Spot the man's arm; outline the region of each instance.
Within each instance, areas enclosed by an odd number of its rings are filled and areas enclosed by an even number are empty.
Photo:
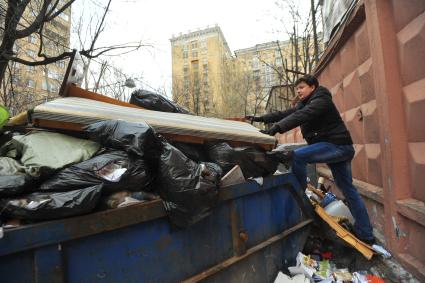
[[[281,120],[277,124],[280,129],[279,133],[284,133],[305,123],[316,119],[320,119],[320,116],[324,113],[329,110],[333,102],[331,97],[326,95],[321,95],[314,98],[304,107],[292,113]]]
[[[281,120],[290,115],[296,111],[296,108],[294,107],[283,111],[277,111],[266,114],[262,116],[261,116],[265,124],[270,123],[277,122]]]

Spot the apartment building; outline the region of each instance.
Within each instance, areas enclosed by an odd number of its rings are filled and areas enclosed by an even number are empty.
[[[246,73],[251,75],[252,79],[251,91],[249,93],[247,99],[249,103],[247,110],[252,114],[254,113],[264,113],[265,108],[269,92],[273,86],[280,85],[282,84],[284,79],[283,74],[284,58],[289,57],[289,41],[275,41],[254,45],[256,46],[237,50],[234,53],[241,70]]]
[[[230,50],[220,27],[214,26],[201,30],[193,31],[186,34],[180,34],[177,36],[173,36],[170,40],[172,47],[172,70],[173,100],[184,106],[196,115],[211,116],[216,116],[222,104],[222,99],[219,94],[222,87],[222,70],[226,61],[232,58]]]
[[[220,27],[216,26],[183,34],[170,38],[172,50],[173,100],[184,106],[197,115],[224,117],[241,117],[247,114],[264,112],[268,94],[272,86],[282,84],[283,59],[288,56],[289,42],[271,42],[259,44],[248,48],[236,50],[232,55]]]
[[[5,84],[5,94],[1,97],[8,97],[9,110],[14,114],[58,95],[59,90],[66,70],[66,61],[60,61],[44,66],[27,66],[22,64],[10,62],[10,73],[9,82]],[[69,52],[71,23],[71,8],[69,8],[51,21],[45,24],[43,34],[43,47],[42,52],[48,56],[54,56],[68,50]],[[43,60],[38,55],[40,44],[40,38],[38,34],[33,33],[27,37],[17,40],[14,45],[13,50],[20,58],[29,61]],[[22,26],[31,21],[37,16],[37,12],[27,9],[24,15],[24,19],[20,24]]]

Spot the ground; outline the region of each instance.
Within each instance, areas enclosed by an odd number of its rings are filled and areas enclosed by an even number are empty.
[[[320,224],[315,224],[304,248],[303,253],[307,255],[317,254],[325,252],[332,252],[332,257],[329,261],[339,269],[348,268],[349,272],[362,271],[366,271],[370,274],[378,276],[389,283],[412,283],[419,282],[412,275],[402,268],[400,264],[393,258],[389,259],[384,259],[380,256],[375,256],[370,260],[366,259],[363,255],[337,237],[333,231],[324,223],[318,223]]]

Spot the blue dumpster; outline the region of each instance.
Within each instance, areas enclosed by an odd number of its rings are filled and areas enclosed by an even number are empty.
[[[28,225],[6,231],[0,242],[0,282],[181,282],[272,282],[278,271],[286,265],[293,264],[297,253],[303,246],[309,231],[311,209],[294,176],[290,173],[265,178],[262,186],[253,181],[220,189],[220,200],[210,216],[186,229],[179,229],[169,224],[162,202],[158,200],[82,216]]]

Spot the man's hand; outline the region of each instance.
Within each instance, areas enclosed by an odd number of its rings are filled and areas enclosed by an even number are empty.
[[[266,134],[272,136],[273,136],[277,133],[281,131],[280,127],[278,127],[280,126],[276,124],[274,125],[268,130],[260,130],[261,133]]]
[[[264,120],[261,116],[257,116],[247,115],[249,116],[245,116],[245,119],[250,121],[253,122],[264,122]]]

